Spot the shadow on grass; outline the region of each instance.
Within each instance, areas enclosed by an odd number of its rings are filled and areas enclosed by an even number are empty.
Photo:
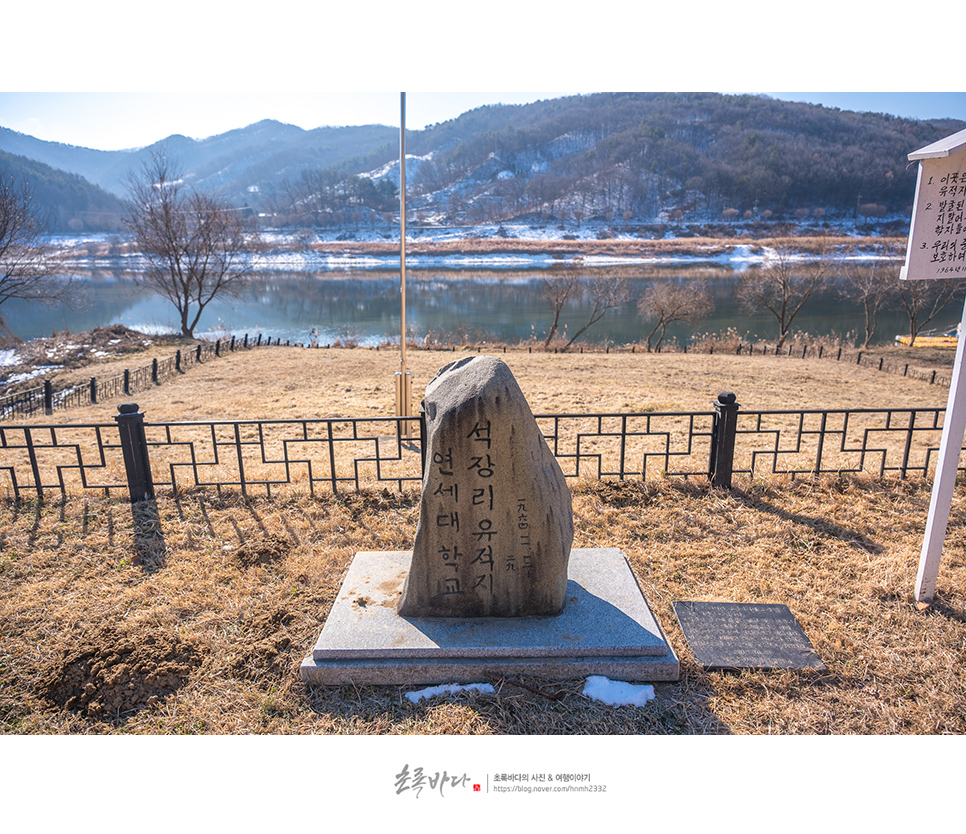
[[[817,534],[856,544],[872,554],[878,554],[882,552],[881,546],[861,532],[830,521],[823,516],[812,516],[787,510],[738,488],[734,488],[729,491],[730,496],[736,501],[743,504],[749,509],[773,515],[785,521],[809,528]]]
[[[960,623],[966,623],[966,612],[962,608],[958,608],[946,602],[938,592],[929,607],[923,612],[927,615],[931,614],[937,616]]]
[[[166,564],[166,544],[157,504],[154,499],[131,503],[133,530],[133,545],[132,563],[150,571],[158,570]]]

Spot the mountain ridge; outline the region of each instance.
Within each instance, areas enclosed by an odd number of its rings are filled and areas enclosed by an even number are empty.
[[[770,222],[900,214],[912,204],[916,170],[907,166],[906,154],[966,126],[955,119],[916,120],[778,100],[763,96],[692,92],[688,93],[604,93],[569,96],[524,104],[489,104],[468,111],[455,118],[407,133],[406,148],[413,161],[412,179],[407,178],[407,204],[424,222],[473,224],[530,217],[579,224],[583,221],[665,223],[756,220]],[[44,141],[0,127],[0,150],[79,176],[121,199],[130,178],[155,151],[165,147],[184,169],[186,182],[258,212],[268,225],[317,227],[374,224],[398,209],[398,127],[379,125],[326,126],[306,129],[270,118],[200,140],[175,134],[139,149],[104,151]]]

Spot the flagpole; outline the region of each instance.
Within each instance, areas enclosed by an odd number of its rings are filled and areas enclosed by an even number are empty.
[[[412,417],[411,400],[411,375],[407,372],[406,353],[406,253],[405,249],[406,235],[406,213],[405,196],[406,188],[405,165],[405,92],[400,94],[400,253],[401,329],[400,352],[400,369],[396,376],[396,395],[397,417]],[[400,435],[407,437],[412,436],[410,421],[400,422]]]
[[[405,158],[405,92],[400,94],[400,236],[401,288],[401,373],[406,374],[406,203],[405,199],[406,189]]]

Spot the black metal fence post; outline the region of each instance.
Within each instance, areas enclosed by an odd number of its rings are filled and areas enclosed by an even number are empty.
[[[126,395],[130,395],[130,369],[124,369],[123,378],[123,393]]]
[[[152,381],[154,384],[158,384],[158,359],[154,358],[152,361]]]
[[[97,382],[96,377],[91,377],[89,382],[90,400],[91,404],[97,404]]]
[[[53,390],[51,381],[45,378],[43,387],[44,411],[47,416],[52,415],[53,407]]]
[[[144,416],[136,403],[126,403],[118,406],[119,414],[114,417],[118,424],[121,445],[130,495],[132,503],[154,499],[154,488],[144,428]]]
[[[709,478],[715,487],[731,488],[736,435],[737,415],[740,407],[736,400],[735,394],[731,392],[721,392],[714,404],[715,411],[713,420],[709,468]]]

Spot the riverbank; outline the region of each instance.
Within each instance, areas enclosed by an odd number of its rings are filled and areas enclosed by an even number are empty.
[[[501,234],[498,228],[478,227],[455,230],[428,228],[406,234],[406,263],[415,266],[535,267],[570,263],[588,266],[624,264],[713,262],[746,264],[763,262],[779,247],[806,259],[828,250],[836,257],[859,260],[894,259],[903,257],[907,238],[893,235],[873,236],[829,230],[827,234],[768,235],[756,237],[746,233],[729,237],[697,236],[650,238],[631,233],[600,237],[593,235],[580,237],[558,230],[546,230],[532,236]],[[371,230],[333,234],[312,231],[282,232],[264,231],[258,253],[253,257],[256,268],[304,266],[308,268],[387,267],[398,266],[400,255],[399,231],[378,233]],[[136,265],[138,258],[130,243],[117,237],[95,236],[59,239],[58,246],[69,263],[92,264]]]

